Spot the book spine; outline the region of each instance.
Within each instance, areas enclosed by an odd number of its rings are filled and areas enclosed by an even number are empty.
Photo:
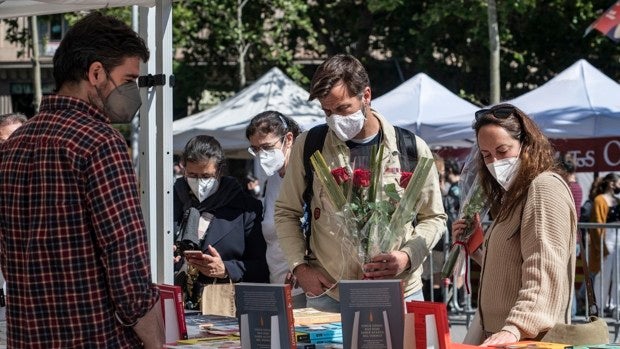
[[[185,315],[183,299],[183,294],[182,290],[180,286],[174,286],[174,293],[177,315],[179,331],[179,335],[182,340],[188,339],[188,335],[186,322]]]
[[[285,313],[288,332],[287,334],[289,343],[291,349],[296,348],[296,335],[294,319],[293,308],[293,302],[291,286],[289,283],[284,286],[284,293],[285,297],[284,297],[286,304],[286,315]]]
[[[308,334],[306,333],[296,332],[295,337],[296,335],[296,340],[298,343],[301,342],[310,342],[310,338]]]

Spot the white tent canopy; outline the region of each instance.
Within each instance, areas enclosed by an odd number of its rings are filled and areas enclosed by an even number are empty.
[[[309,93],[295,83],[277,68],[272,68],[255,82],[230,98],[207,110],[173,122],[173,140],[175,153],[182,152],[185,145],[192,137],[202,134],[207,134],[217,138],[229,157],[250,157],[245,150],[250,145],[245,136],[245,130],[251,118],[261,112],[269,110],[276,110],[293,119],[299,124],[302,129],[307,129],[324,121],[325,114],[317,101],[308,102]]]
[[[392,124],[406,128],[423,138],[429,145],[456,146],[468,146],[472,144],[452,135],[458,133],[465,128],[471,129],[471,122],[475,111],[479,108],[456,95],[424,73],[419,73],[389,92],[372,101],[372,106],[389,120]]]
[[[587,138],[616,136],[620,135],[620,85],[594,67],[585,60],[581,59],[540,87],[514,99],[507,101],[532,116],[535,121],[549,138]]]
[[[95,9],[109,7],[116,7],[133,5],[148,6],[155,6],[155,0],[0,0],[0,18],[8,18],[25,16],[42,15]]]

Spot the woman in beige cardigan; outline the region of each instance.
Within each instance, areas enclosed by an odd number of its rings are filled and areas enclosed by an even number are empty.
[[[575,209],[571,193],[554,161],[552,147],[535,123],[522,111],[509,104],[501,104],[489,109],[478,110],[473,127],[476,133],[478,149],[477,159],[480,179],[485,193],[491,202],[490,211],[494,221],[485,234],[483,243],[472,254],[472,258],[482,266],[477,313],[465,339],[465,343],[486,345],[508,343],[529,339],[540,338],[557,323],[569,323],[575,270],[575,250],[577,222]],[[453,224],[453,235],[459,236],[465,227],[465,222],[462,218]]]

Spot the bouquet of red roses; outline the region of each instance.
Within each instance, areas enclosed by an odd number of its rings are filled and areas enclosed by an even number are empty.
[[[405,235],[406,225],[410,224],[419,207],[421,192],[433,164],[433,159],[421,157],[414,173],[391,169],[384,169],[383,163],[384,146],[373,146],[368,167],[357,167],[355,161],[351,167],[347,166],[330,169],[319,150],[311,156],[311,162],[318,179],[324,187],[345,232],[343,246],[350,249],[352,254],[356,255],[361,266],[377,254],[394,250],[399,248]]]

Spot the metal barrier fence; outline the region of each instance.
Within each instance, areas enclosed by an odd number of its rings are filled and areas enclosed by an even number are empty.
[[[615,297],[604,297],[615,301],[614,308],[606,312],[606,306],[597,297],[597,303],[599,310],[598,316],[605,318],[609,326],[613,328],[614,342],[620,334],[620,222],[603,224],[597,223],[578,223],[578,227],[582,233],[582,241],[578,241],[581,253],[586,253],[586,259],[590,263],[590,236],[587,229],[600,228],[606,229],[607,233],[614,232],[614,249],[607,257],[614,260],[608,260],[605,266],[606,257],[601,254],[600,258],[601,272],[601,282],[597,282],[597,288],[594,293],[598,295],[607,294],[604,290],[604,285],[610,285],[611,291]],[[476,310],[471,293],[465,293],[460,305],[457,295],[457,290],[452,286],[453,282],[449,279],[439,281],[443,301],[447,303],[449,315],[465,315],[467,328]],[[429,276],[430,293],[430,301],[435,301],[433,287],[437,282],[435,274],[441,270],[443,264],[437,266],[437,254],[442,254],[442,263],[446,261],[450,247],[447,230],[443,237],[444,251],[432,251],[425,265],[431,271],[425,274]],[[585,295],[585,283],[581,290],[574,290],[581,293],[578,298],[584,297],[583,309],[577,309],[576,321],[581,321],[589,316],[588,311],[588,301]],[[477,263],[472,260],[465,264],[468,269],[465,274],[468,279],[463,281],[472,286],[472,263]],[[605,241],[601,238],[600,250],[603,251]],[[585,277],[591,277],[594,285],[594,275],[583,275],[585,281]],[[492,222],[484,221],[483,226],[487,227]],[[580,257],[577,257],[577,266],[581,264]]]

